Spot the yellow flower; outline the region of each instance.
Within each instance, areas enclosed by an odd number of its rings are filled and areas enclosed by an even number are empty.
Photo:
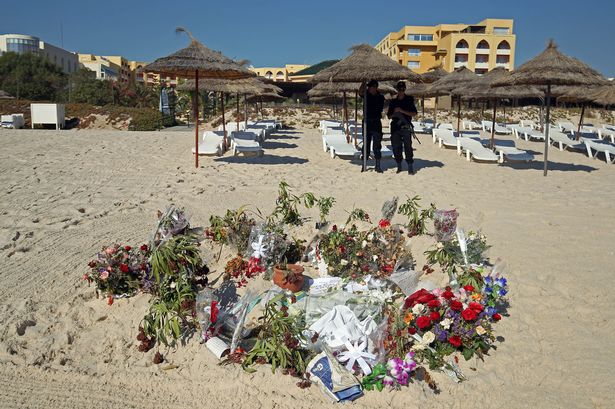
[[[472,299],[476,301],[480,301],[482,299],[482,295],[479,293],[473,293],[471,297]]]
[[[412,313],[411,312],[407,312],[404,317],[404,322],[408,325],[410,324],[414,317]]]
[[[481,326],[477,326],[476,329],[477,334],[482,335],[486,333],[486,330]]]

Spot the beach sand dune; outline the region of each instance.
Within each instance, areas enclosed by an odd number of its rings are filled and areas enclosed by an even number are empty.
[[[393,160],[384,161],[385,174],[360,173],[360,163],[331,158],[323,152],[319,134],[313,129],[283,130],[265,142],[266,155],[258,158],[231,157],[203,158],[197,170],[189,153],[194,136],[189,132],[40,131],[0,130],[0,300],[0,408],[87,408],[290,407],[297,408],[332,407],[316,387],[301,391],[290,377],[272,375],[266,366],[249,375],[236,366],[218,366],[214,357],[194,339],[166,356],[168,363],[153,366],[150,354],[137,352],[136,330],[149,302],[144,294],[108,306],[81,279],[90,258],[104,245],[115,242],[134,245],[147,241],[156,220],[156,212],[172,202],[185,207],[194,226],[206,226],[210,215],[246,204],[271,212],[279,180],[287,180],[297,192],[310,191],[338,199],[330,217],[340,224],[354,205],[366,209],[376,220],[384,199],[420,195],[424,206],[433,201],[439,208],[458,208],[460,226],[469,229],[481,228],[491,245],[490,257],[505,260],[510,286],[510,316],[498,323],[499,347],[483,362],[473,360],[461,365],[469,381],[457,385],[441,374],[434,375],[442,391],[438,396],[415,385],[398,392],[369,393],[352,407],[556,408],[611,408],[615,358],[612,338],[615,331],[615,308],[610,284],[615,266],[615,167],[577,153],[550,151],[551,170],[547,178],[542,177],[542,163],[497,166],[467,162],[452,150],[438,149],[426,135],[416,147],[416,175],[395,174]],[[542,144],[520,141],[517,146],[534,151],[541,162]],[[205,252],[214,272],[222,271]]]

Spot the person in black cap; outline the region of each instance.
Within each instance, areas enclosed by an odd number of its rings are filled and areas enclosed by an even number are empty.
[[[366,130],[366,158],[369,158],[371,145],[373,140],[373,151],[376,164],[375,167],[376,172],[382,173],[381,164],[382,121],[381,120],[384,107],[384,96],[378,92],[378,82],[375,80],[370,80],[367,85],[367,93]]]
[[[405,82],[401,81],[396,85],[397,93],[397,97],[389,102],[389,107],[387,112],[387,116],[391,121],[391,141],[395,160],[397,163],[397,173],[402,172],[402,150],[405,156],[405,159],[408,165],[408,174],[414,174],[413,163],[413,151],[411,134],[413,130],[412,117],[417,115],[417,110],[414,102],[414,98],[405,94],[406,87]]]

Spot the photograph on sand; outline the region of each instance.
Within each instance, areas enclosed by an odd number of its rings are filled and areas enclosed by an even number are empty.
[[[280,407],[435,408],[610,408],[614,361],[610,337],[615,328],[608,284],[615,262],[613,222],[615,191],[614,45],[607,33],[608,13],[559,7],[477,3],[465,8],[415,4],[410,16],[406,3],[393,1],[385,14],[367,3],[286,4],[284,12],[255,5],[193,4],[180,16],[163,9],[110,0],[116,14],[87,3],[76,10],[67,0],[28,11],[21,3],[0,34],[0,261],[0,320],[0,408]],[[564,27],[556,22],[568,19],[586,22]],[[477,18],[488,9],[501,18]],[[589,35],[597,40],[590,45],[579,40]]]

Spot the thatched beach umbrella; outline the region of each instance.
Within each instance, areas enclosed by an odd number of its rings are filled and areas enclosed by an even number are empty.
[[[211,50],[198,41],[186,30],[180,27],[176,29],[176,32],[183,32],[187,33],[191,41],[188,47],[182,49],[168,56],[157,59],[143,68],[143,71],[158,73],[164,75],[195,79],[195,89],[198,96],[198,79],[205,78],[238,79],[251,77],[256,75],[246,68],[227,57],[216,51]],[[195,109],[197,119],[195,125],[195,165],[198,169],[198,162],[199,158],[198,151],[199,140],[198,129],[198,98],[196,98]]]
[[[608,84],[597,88],[594,90],[588,93],[588,97],[595,103],[604,106],[615,105],[615,83],[608,83]]]
[[[436,92],[446,93],[454,97],[456,96],[458,100],[457,127],[458,134],[461,136],[460,120],[461,100],[461,94],[456,93],[456,89],[477,79],[477,75],[465,67],[461,67],[431,84],[429,88],[431,91]]]
[[[584,86],[603,85],[606,81],[597,71],[575,58],[567,56],[558,51],[555,43],[551,40],[546,49],[541,54],[517,68],[514,72],[504,78],[494,81],[493,86],[511,86],[528,85],[547,86],[545,96],[547,109],[546,116],[544,159],[544,177],[548,173],[548,158],[550,114],[551,87],[555,85],[580,85]]]
[[[440,66],[431,69],[423,74],[421,74],[424,84],[418,84],[412,87],[410,94],[407,88],[406,94],[421,98],[422,112],[422,116],[424,121],[425,115],[424,108],[425,98],[435,97],[434,110],[434,116],[436,115],[437,111],[437,103],[438,93],[433,94],[428,91],[428,87],[426,84],[430,84],[435,82],[449,74],[444,69]],[[434,118],[434,127],[436,123],[436,119]]]
[[[321,71],[312,77],[312,82],[361,82],[364,89],[364,101],[367,101],[367,88],[365,85],[368,81],[373,79],[382,81],[389,80],[405,80],[418,83],[422,82],[420,75],[416,74],[406,67],[400,65],[372,47],[366,44],[361,44],[351,48],[352,54],[332,66]],[[364,141],[363,148],[363,162],[362,171],[367,170],[367,140]],[[362,127],[364,137],[366,137],[365,125],[367,108],[367,103],[364,103],[364,111]]]
[[[552,95],[557,97],[557,100],[563,102],[572,102],[581,103],[581,110],[580,117],[577,128],[576,140],[578,140],[580,136],[580,132],[584,117],[586,105],[593,102],[593,98],[589,95],[598,88],[597,87],[575,86],[561,86],[559,87],[553,87],[552,91]]]
[[[493,104],[492,126],[491,133],[491,147],[493,150],[494,144],[495,130],[495,126],[497,110],[497,103],[499,99],[516,98],[521,98],[542,97],[542,92],[537,88],[532,86],[516,87],[506,87],[492,88],[491,85],[495,80],[506,77],[510,73],[504,68],[498,67],[464,85],[453,91],[458,95],[462,95],[467,98],[473,98],[487,100],[491,100]]]
[[[13,99],[15,98],[6,92],[2,90],[0,90],[0,99]]]

